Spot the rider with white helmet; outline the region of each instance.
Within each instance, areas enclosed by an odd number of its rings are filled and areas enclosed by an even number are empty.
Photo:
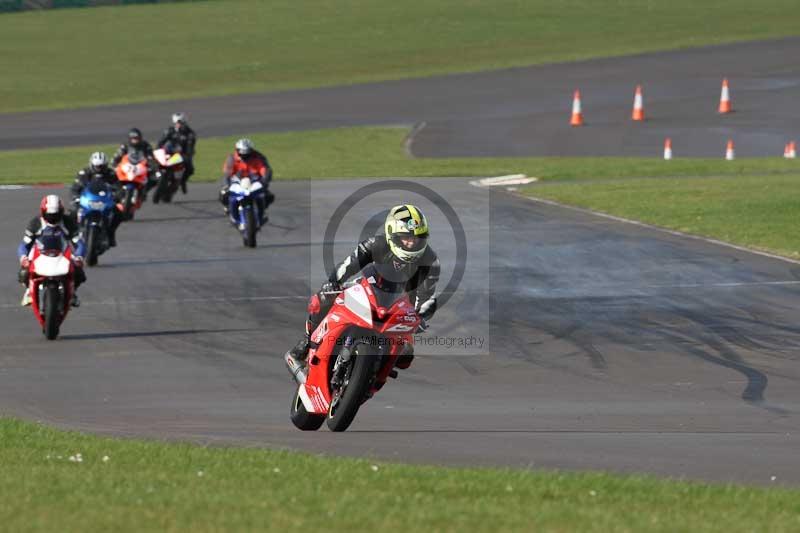
[[[195,154],[196,134],[194,130],[189,127],[185,113],[181,112],[176,112],[171,115],[172,125],[165,129],[157,144],[157,148],[162,148],[168,144],[179,149],[183,158],[186,169],[183,176],[181,184],[181,190],[185,195],[187,191],[187,181],[194,173],[193,158]]]
[[[118,197],[121,189],[118,179],[114,170],[109,167],[108,159],[105,153],[97,151],[91,154],[89,161],[89,166],[85,167],[78,172],[71,187],[72,205],[75,212],[77,208],[83,189],[94,179],[101,179],[111,187],[115,197]],[[116,246],[116,231],[122,220],[115,210],[110,222],[109,233],[109,246]]]
[[[264,154],[255,149],[253,142],[247,138],[242,138],[236,141],[233,154],[228,155],[223,165],[223,178],[225,183],[218,196],[227,214],[229,209],[228,200],[228,190],[233,176],[248,177],[252,179],[261,181],[264,189],[264,212],[266,218],[266,208],[274,201],[275,197],[268,188],[273,176],[272,168]],[[266,223],[266,219],[261,222]]]

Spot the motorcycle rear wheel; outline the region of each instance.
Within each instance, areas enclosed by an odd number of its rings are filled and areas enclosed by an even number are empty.
[[[48,340],[52,340],[56,339],[59,333],[61,318],[61,300],[58,288],[53,286],[45,288],[43,309],[44,317],[44,323],[43,332]]]
[[[345,431],[351,424],[355,417],[367,394],[374,375],[376,355],[372,346],[363,343],[356,345],[351,356],[349,375],[345,385],[336,394],[327,415],[326,422],[330,430],[336,432]]]
[[[318,414],[308,413],[300,397],[299,387],[295,393],[290,410],[290,418],[295,427],[303,431],[315,431],[319,429],[325,421],[326,415],[322,414]]]

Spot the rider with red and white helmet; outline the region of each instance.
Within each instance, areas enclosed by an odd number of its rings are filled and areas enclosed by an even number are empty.
[[[64,238],[70,242],[73,248],[74,278],[75,289],[87,279],[83,269],[83,260],[85,253],[85,246],[78,225],[74,219],[65,215],[64,205],[58,195],[51,194],[44,197],[41,202],[39,216],[32,218],[27,227],[18,248],[18,256],[21,268],[19,274],[19,280],[26,288],[21,304],[29,305],[31,300],[28,288],[29,262],[29,254],[34,244],[45,228],[57,228],[63,232]],[[72,306],[77,307],[80,303],[77,294],[73,291]]]

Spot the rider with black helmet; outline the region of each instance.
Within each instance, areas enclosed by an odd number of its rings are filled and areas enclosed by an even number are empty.
[[[387,216],[381,233],[359,243],[355,250],[330,273],[328,280],[317,294],[313,295],[308,306],[309,315],[306,325],[306,333],[297,344],[284,357],[291,372],[295,374],[305,368],[310,342],[310,336],[327,314],[334,302],[329,293],[341,290],[341,284],[371,263],[389,280],[405,283],[406,291],[423,319],[429,320],[436,311],[435,287],[440,275],[440,264],[436,254],[428,244],[429,229],[427,219],[418,207],[408,204],[392,207]],[[408,368],[413,358],[413,350],[409,345],[406,352],[397,360],[396,367],[403,369]]]
[[[148,161],[149,169],[147,191],[155,185],[155,161],[151,144],[144,139],[141,132],[138,128],[131,128],[128,133],[128,142],[120,145],[111,162],[111,166],[115,168],[126,154],[137,151],[141,153]]]
[[[151,145],[143,137],[141,131],[137,128],[133,128],[129,130],[127,143],[121,144],[114,156],[111,163],[111,167],[116,167],[119,163],[124,155],[134,151],[139,151],[148,159],[152,161],[153,159],[153,150]]]

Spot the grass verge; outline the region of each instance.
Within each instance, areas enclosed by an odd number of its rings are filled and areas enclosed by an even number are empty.
[[[800,236],[797,231],[797,221],[800,217],[800,174],[724,177],[709,177],[701,179],[672,178],[662,179],[633,179],[605,182],[546,183],[523,188],[524,194],[611,214],[693,234],[707,236],[728,242],[793,258],[800,258]]]
[[[487,469],[459,469],[377,463],[372,461],[321,457],[304,454],[257,449],[211,448],[191,445],[111,439],[55,430],[37,424],[0,418],[0,500],[0,520],[7,531],[185,531],[322,529],[326,530],[549,531],[726,531],[796,531],[800,526],[800,491],[667,481],[641,476],[622,477],[596,473],[566,473]]]
[[[795,0],[722,0],[657,2],[634,0],[498,0],[491,2],[472,0],[341,0],[333,3],[308,0],[231,0],[223,2],[183,3],[15,13],[0,16],[0,81],[0,112],[71,107],[333,85],[500,68],[799,34],[800,16]]]
[[[757,158],[732,161],[704,159],[678,159],[668,162],[653,158],[488,158],[416,159],[408,157],[403,150],[403,142],[408,132],[406,128],[362,127],[285,133],[255,134],[249,136],[268,156],[276,171],[276,179],[301,179],[331,177],[490,176],[522,172],[546,180],[599,180],[647,176],[687,176],[777,174],[797,171],[798,163],[777,158]],[[86,166],[89,153],[102,148],[110,154],[116,147],[85,146],[64,148],[8,151],[0,151],[0,184],[18,183],[69,182],[80,167]],[[202,138],[198,144],[195,181],[213,181],[219,179],[223,160],[232,150],[236,137]]]

